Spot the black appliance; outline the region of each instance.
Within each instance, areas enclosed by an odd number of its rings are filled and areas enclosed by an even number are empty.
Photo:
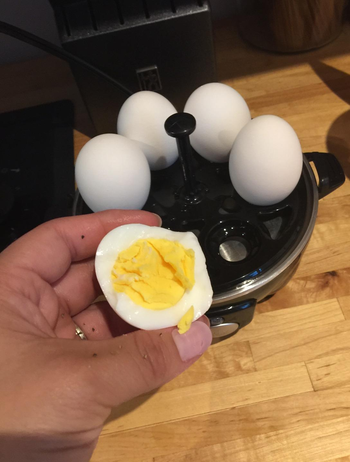
[[[189,136],[195,128],[195,119],[187,114],[181,113],[171,116],[164,125],[169,135],[178,139],[179,159],[170,167],[164,170],[152,172],[151,191],[144,208],[161,216],[164,227],[176,231],[191,231],[196,234],[206,257],[208,270],[214,292],[213,303],[207,314],[210,321],[214,338],[224,338],[234,334],[252,320],[256,304],[270,297],[287,284],[294,274],[313,231],[316,220],[319,200],[343,184],[345,178],[343,170],[335,156],[329,153],[305,153],[301,178],[293,192],[284,200],[272,206],[255,206],[242,199],[233,188],[229,175],[227,163],[216,164],[208,161],[192,150],[189,141]],[[77,191],[73,214],[91,213]],[[318,176],[317,184],[310,162],[314,163]]]
[[[74,150],[73,135],[74,109],[71,101],[65,100],[14,111],[0,115],[0,251],[24,234],[40,224],[54,218],[70,215],[75,191],[74,172]]]
[[[207,0],[50,0],[53,7],[62,46],[68,51],[98,68],[116,79],[133,92],[141,90],[150,90],[159,92],[171,101],[178,110],[182,109],[188,96],[200,85],[216,80],[214,49],[210,8]],[[118,112],[127,96],[113,85],[72,64],[72,70],[98,134],[115,131]]]

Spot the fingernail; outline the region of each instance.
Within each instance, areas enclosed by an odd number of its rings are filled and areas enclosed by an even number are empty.
[[[159,226],[163,225],[162,224],[162,219],[159,215],[155,214],[152,215],[156,216],[159,222]]]
[[[204,315],[200,317],[197,321],[199,321],[205,323],[209,328],[210,326],[210,322],[207,316]]]
[[[172,330],[172,335],[182,361],[188,361],[194,358],[203,354],[207,350],[210,345],[212,341],[212,334],[210,329],[205,323],[196,321],[192,325],[188,332],[184,334],[179,334],[177,329]]]

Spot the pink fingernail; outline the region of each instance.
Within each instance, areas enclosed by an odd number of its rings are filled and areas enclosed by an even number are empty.
[[[182,361],[188,361],[194,358],[203,354],[208,348],[211,344],[212,340],[212,334],[210,328],[203,322],[198,321],[193,323],[189,331],[184,334],[179,334],[177,329],[172,330],[172,335]]]
[[[156,216],[159,222],[159,227],[161,227],[162,223],[162,219],[159,215],[155,214],[152,214]]]

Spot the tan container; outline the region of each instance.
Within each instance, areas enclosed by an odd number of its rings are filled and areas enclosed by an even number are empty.
[[[241,16],[240,23],[240,31],[244,38],[251,43],[257,46],[271,51],[284,52],[295,52],[304,51],[323,46],[338,37],[342,30],[344,10],[349,0],[250,0],[249,13]]]

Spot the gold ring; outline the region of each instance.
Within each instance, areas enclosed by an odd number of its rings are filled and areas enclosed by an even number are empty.
[[[78,337],[82,340],[88,340],[85,334],[79,326],[75,324],[75,332]]]

